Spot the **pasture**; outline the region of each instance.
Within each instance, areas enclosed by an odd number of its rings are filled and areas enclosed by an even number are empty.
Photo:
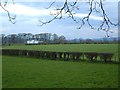
[[[1,48],[6,49],[16,49],[31,50],[36,50],[49,51],[53,51],[68,52],[107,52],[118,53],[118,44],[55,44],[41,45],[21,45],[17,44],[19,45],[4,46]]]
[[[65,61],[57,59],[58,60],[52,60],[48,59],[24,57],[18,56],[20,57],[12,56],[3,56],[2,59],[2,75],[3,73],[2,80],[3,78],[2,82],[3,88],[117,88],[118,86],[118,64],[112,64],[88,62],[83,61],[85,62],[79,61],[81,62],[73,61]],[[119,57],[118,50],[118,44],[57,44],[55,45],[19,45],[3,46],[2,49],[12,49],[31,50],[51,51],[64,52],[99,52],[103,53],[102,52],[114,53],[114,55],[113,59],[118,60],[118,55]]]
[[[110,64],[98,63],[80,62],[67,61],[53,60],[46,60],[22,57],[15,57],[7,56],[3,56],[2,59],[2,75],[3,73],[2,80],[3,78],[2,82],[3,88],[117,88],[118,86],[118,65],[116,64]]]

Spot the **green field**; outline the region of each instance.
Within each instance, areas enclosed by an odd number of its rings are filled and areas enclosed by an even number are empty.
[[[112,64],[85,62],[70,61],[56,60],[40,59],[21,57],[15,57],[7,56],[3,56],[2,60],[2,64],[3,68],[2,67],[3,80],[2,85],[3,83],[3,88],[28,88],[26,87],[33,88],[113,88],[118,87],[118,64]],[[2,49],[13,49],[32,50],[52,51],[65,52],[107,52],[114,53],[114,55],[113,59],[115,60],[117,59],[118,61],[118,44],[59,44],[55,45],[19,45],[3,46]]]
[[[27,50],[25,49],[30,50],[37,50],[52,51],[58,51],[67,52],[65,51],[72,52],[110,52],[117,53],[118,51],[118,44],[57,44],[55,45],[18,45],[4,46],[1,48],[6,49],[22,49]]]
[[[0,90],[2,87],[2,56],[0,54]]]
[[[67,61],[53,60],[46,60],[30,58],[20,57],[3,56],[2,58],[3,68],[2,66],[3,74],[3,80],[2,85],[3,83],[3,88],[44,88],[113,88],[118,87],[118,65],[116,64],[108,64],[98,63],[80,62]]]

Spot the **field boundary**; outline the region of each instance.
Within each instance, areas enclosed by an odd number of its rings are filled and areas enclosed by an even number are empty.
[[[119,63],[119,61],[116,61],[111,58],[115,55],[112,53],[107,53],[109,52],[104,53],[92,52],[59,52],[47,51],[31,50],[27,50],[11,49],[2,49],[2,55],[15,56],[23,56],[28,57],[39,58],[43,58],[55,60],[58,59],[62,59],[66,61],[73,60],[78,61],[85,60],[93,62],[98,62],[113,63]]]

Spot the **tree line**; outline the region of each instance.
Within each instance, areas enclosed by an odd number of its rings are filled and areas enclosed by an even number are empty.
[[[0,43],[3,45],[18,44],[26,44],[28,40],[29,41],[33,40],[41,42],[40,44],[104,44],[119,43],[120,41],[120,39],[118,38],[109,38],[93,39],[88,39],[90,38],[86,39],[81,39],[83,38],[75,39],[69,39],[71,40],[65,39],[67,38],[63,35],[60,35],[60,36],[56,34],[46,33],[35,34],[29,33],[20,33],[16,34],[11,34],[7,35],[3,34],[0,34]]]
[[[3,45],[14,44],[26,44],[28,40],[29,41],[34,41],[32,40],[36,41],[40,41],[40,42],[45,44],[52,43],[65,43],[66,41],[66,37],[62,35],[60,36],[56,35],[58,34],[44,33],[37,34],[27,33],[19,33],[17,34],[11,34],[7,35],[3,34],[0,35],[1,41],[1,42]]]

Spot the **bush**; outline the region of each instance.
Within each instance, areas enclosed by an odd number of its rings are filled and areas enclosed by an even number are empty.
[[[50,53],[52,54],[52,58],[54,61],[57,57],[57,53],[55,52]]]
[[[78,52],[71,52],[70,54],[70,58],[74,60],[80,60],[83,54],[84,53]]]
[[[24,56],[28,56],[28,51],[26,50],[21,50],[21,55]]]
[[[63,57],[62,58],[63,54],[62,52],[58,52],[57,55],[59,59],[62,59]]]
[[[108,61],[112,61],[111,60],[113,56],[113,53],[99,53],[99,55],[100,59],[106,62]]]
[[[88,53],[84,53],[85,57],[90,60],[93,61],[93,60],[97,60],[97,56],[99,55],[95,52],[86,52]]]

